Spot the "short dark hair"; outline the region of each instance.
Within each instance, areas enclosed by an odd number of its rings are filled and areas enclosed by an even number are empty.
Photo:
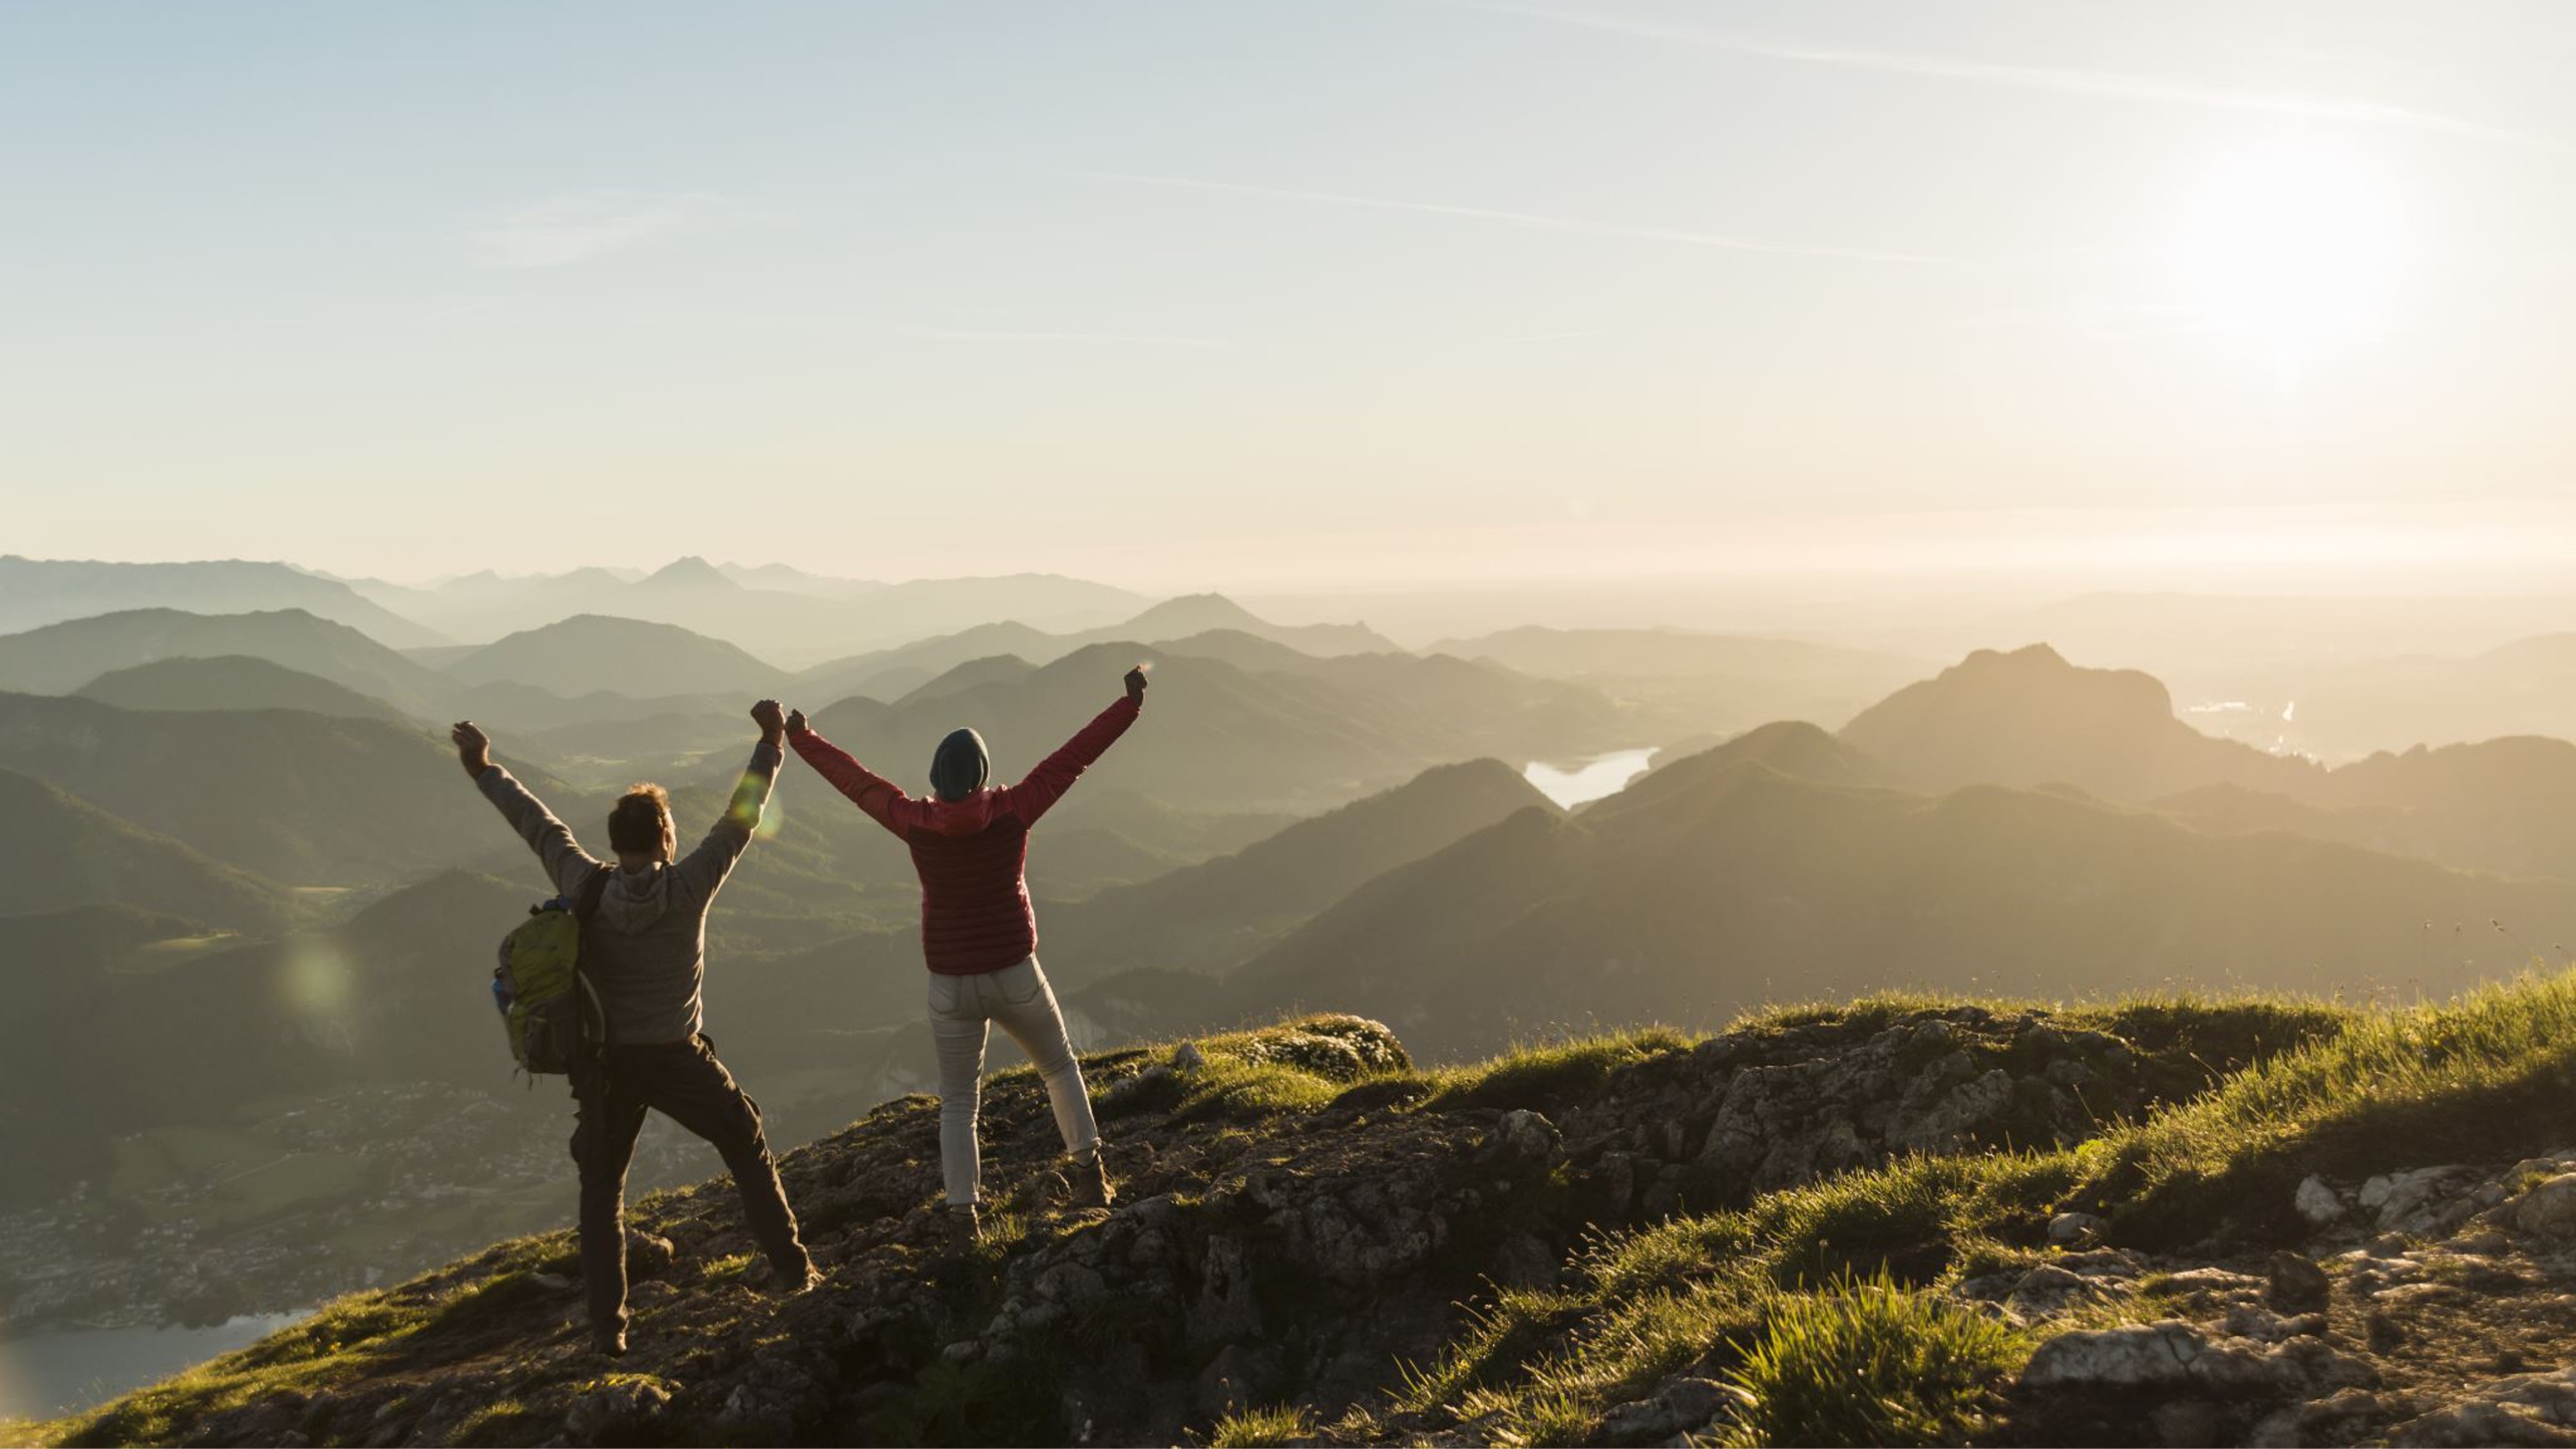
[[[640,783],[630,787],[611,810],[608,823],[610,845],[618,853],[644,854],[657,850],[670,823],[668,793],[656,784]]]

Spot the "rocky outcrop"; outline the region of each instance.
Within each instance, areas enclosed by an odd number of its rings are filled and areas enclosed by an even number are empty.
[[[2016,1321],[2039,1326],[2079,1309],[2137,1320],[2058,1333],[2039,1345],[2017,1383],[2016,1436],[2026,1442],[2140,1442],[2174,1444],[2576,1444],[2576,1376],[2529,1368],[2576,1354],[2576,1148],[2510,1164],[2435,1164],[2343,1182],[2312,1176],[2297,1185],[2293,1207],[2316,1234],[2298,1249],[2241,1258],[2108,1254],[2066,1255],[2089,1271],[2098,1291],[2032,1293],[1999,1278],[1963,1282],[1958,1289]],[[2041,1264],[2023,1275],[2056,1286],[2079,1276],[2066,1265]]]
[[[1432,1364],[1503,1290],[1579,1288],[1587,1243],[1682,1213],[1703,1213],[1899,1158],[2075,1143],[2112,1116],[2144,1113],[2179,1060],[2044,1013],[1959,1007],[1767,1026],[1695,1043],[1649,1038],[1593,1058],[1536,1056],[1479,1074],[1417,1075],[1385,1027],[1339,1017],[1090,1063],[1122,1197],[1107,1213],[1070,1210],[1043,1095],[1025,1072],[998,1078],[985,1099],[990,1240],[970,1254],[949,1251],[939,1206],[934,1104],[908,1098],[784,1159],[781,1169],[828,1282],[793,1298],[767,1298],[729,1186],[716,1182],[637,1207],[634,1352],[614,1364],[589,1353],[569,1234],[524,1241],[344,1308],[348,1327],[308,1331],[293,1385],[96,1425],[94,1434],[201,1442],[1193,1442],[1231,1412],[1288,1404],[1344,1439],[1470,1441],[1500,1426],[1393,1412],[1406,1369]],[[2509,1362],[2512,1345],[2576,1343],[2576,1150],[2509,1164],[2429,1164],[2352,1181],[2312,1175],[2283,1196],[2305,1242],[2150,1254],[2120,1241],[2116,1204],[2058,1205],[1985,1245],[1972,1270],[1943,1255],[1907,1280],[2032,1342],[1996,1432],[2026,1442],[2448,1443],[2562,1432],[2570,1392],[2546,1359]],[[1604,1405],[1585,1433],[1600,1443],[1647,1444],[1712,1433],[1743,1402],[1715,1348]]]

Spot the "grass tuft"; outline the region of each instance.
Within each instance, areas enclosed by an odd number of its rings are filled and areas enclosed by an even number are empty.
[[[1433,1091],[1420,1105],[1425,1110],[1469,1108],[1544,1109],[1599,1088],[1614,1073],[1655,1056],[1687,1050],[1692,1039],[1664,1027],[1647,1027],[1623,1032],[1586,1036],[1555,1043],[1524,1046],[1483,1062],[1443,1070],[1433,1075]]]
[[[2032,1350],[2027,1337],[1962,1305],[1880,1278],[1840,1282],[1816,1292],[1783,1295],[1769,1306],[1759,1336],[1723,1381],[1739,1397],[1738,1410],[1718,1441],[1730,1445],[1880,1446],[1972,1442],[1988,1429],[2002,1404],[2002,1386],[2010,1383]]]
[[[1316,1432],[1311,1413],[1302,1407],[1274,1406],[1250,1409],[1226,1415],[1217,1422],[1209,1437],[1209,1449],[1261,1449],[1265,1446],[1288,1446],[1312,1441]]]

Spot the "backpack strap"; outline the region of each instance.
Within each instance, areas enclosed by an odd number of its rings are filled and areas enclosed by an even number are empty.
[[[573,903],[573,911],[577,921],[586,926],[596,914],[604,897],[604,892],[615,870],[614,866],[603,863],[590,879],[584,883]]]

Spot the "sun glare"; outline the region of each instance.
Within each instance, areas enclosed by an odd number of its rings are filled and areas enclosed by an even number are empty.
[[[2306,139],[2287,139],[2245,148],[2214,163],[2190,193],[2173,239],[2170,261],[2178,302],[2215,330],[2255,339],[2279,353],[2302,357],[2367,332],[2384,311],[2398,271],[2400,230],[2393,191],[2379,172],[2351,153]]]

